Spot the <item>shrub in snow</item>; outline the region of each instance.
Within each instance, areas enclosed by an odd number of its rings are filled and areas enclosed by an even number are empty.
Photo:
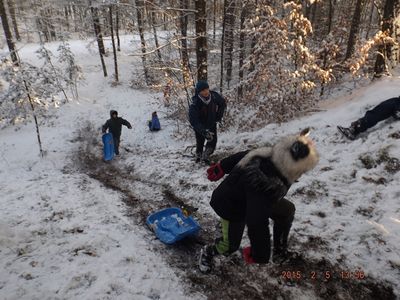
[[[60,45],[57,50],[59,53],[58,62],[62,64],[61,69],[63,71],[60,75],[65,83],[70,88],[71,92],[76,99],[78,98],[77,84],[79,80],[83,80],[84,78],[82,70],[80,66],[76,64],[75,58],[71,50],[70,46],[68,42],[63,41]]]
[[[349,67],[353,75],[368,75],[368,70],[362,68],[372,68],[371,64],[375,64],[375,60],[371,60],[368,65],[368,60],[371,54],[375,52],[378,46],[383,45],[395,45],[397,44],[393,38],[389,36],[385,33],[381,31],[378,31],[375,36],[361,44]],[[378,53],[379,56],[383,54]]]
[[[56,104],[56,100],[53,96],[54,86],[54,79],[50,76],[43,76],[41,69],[26,63],[20,63],[19,67],[14,66],[11,61],[3,60],[0,67],[0,75],[7,84],[5,88],[1,90],[0,95],[2,100],[0,104],[0,123],[3,127],[9,124],[14,124],[25,121],[32,113],[32,111],[27,96],[27,92],[25,86],[25,81],[31,92],[32,99],[38,114],[43,113],[51,103]]]
[[[282,122],[294,117],[297,113],[313,106],[316,102],[315,88],[320,81],[326,83],[330,81],[330,72],[321,68],[316,62],[316,58],[307,46],[307,40],[312,31],[312,26],[308,19],[304,17],[301,11],[301,6],[293,2],[285,3],[283,16],[278,15],[276,10],[268,5],[268,1],[259,1],[255,14],[251,19],[248,25],[251,36],[256,43],[250,56],[245,65],[247,76],[245,80],[245,94],[239,105],[252,107],[257,112],[248,120],[243,120],[244,125],[251,125],[251,127],[259,123],[273,121]]]
[[[0,92],[1,101],[0,104],[0,126],[5,126],[22,122],[32,115],[32,108],[26,93],[29,92],[37,116],[43,115],[50,107],[58,107],[68,101],[65,88],[69,87],[74,90],[72,94],[77,95],[76,90],[76,84],[79,79],[82,79],[80,67],[76,65],[72,53],[69,48],[68,44],[64,43],[59,48],[60,54],[58,60],[62,63],[61,67],[54,65],[52,60],[53,54],[42,45],[37,52],[39,57],[44,64],[40,67],[24,62],[20,62],[19,66],[14,66],[11,61],[5,60],[1,61],[0,68],[0,75],[3,80]]]

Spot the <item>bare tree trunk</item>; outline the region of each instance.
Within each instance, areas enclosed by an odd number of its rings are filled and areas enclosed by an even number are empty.
[[[333,1],[335,0],[329,0],[329,13],[327,30],[328,30],[326,35],[328,35],[331,33],[332,27],[333,18],[334,10],[334,5]],[[325,69],[327,64],[327,60],[328,52],[326,48],[323,55],[323,66],[321,66]],[[320,96],[323,96],[325,87],[325,80],[323,80],[321,84],[321,87]]]
[[[45,25],[47,22],[42,21],[45,19],[43,15],[43,12],[41,12],[39,17],[38,15],[36,19],[39,33],[40,36],[40,32],[43,34],[46,42],[50,42],[50,37],[48,29],[48,26]],[[40,38],[41,40],[41,35]]]
[[[135,0],[137,8],[137,18],[139,33],[141,42],[142,60],[144,71],[144,72],[146,83],[148,86],[150,84],[150,80],[146,63],[146,45],[144,33],[144,23],[142,15],[142,9],[144,9],[144,4],[143,0]]]
[[[213,40],[215,44],[216,36],[216,26],[217,10],[217,0],[214,0],[213,3]]]
[[[234,0],[229,0],[228,3],[228,7],[226,11],[226,18],[225,41],[225,50],[226,56],[225,60],[226,68],[226,77],[228,88],[228,90],[230,86],[230,82],[232,78],[233,55],[234,41],[234,35],[235,15],[235,11],[236,1]]]
[[[230,0],[224,0],[223,11],[222,29],[221,46],[221,51],[220,72],[220,90],[221,94],[223,92],[224,74],[224,64],[225,40],[226,24],[227,2]]]
[[[117,50],[120,51],[121,51],[120,44],[119,28],[120,24],[119,15],[119,6],[117,3],[116,10],[116,29],[117,45]]]
[[[257,44],[257,40],[256,36],[253,36],[251,43],[250,51],[252,55],[254,53],[256,44]],[[258,7],[259,4],[257,0],[253,1],[252,1],[254,6],[250,7],[248,12],[255,11],[259,8]],[[253,72],[255,69],[255,65],[252,59],[249,64],[249,73]]]
[[[47,11],[46,17],[48,25],[49,32],[51,37],[53,41],[56,41],[57,39],[57,33],[54,25],[52,21],[52,18],[53,12],[51,8],[50,7]]]
[[[207,47],[207,34],[206,11],[206,0],[195,0],[195,7],[196,11],[195,16],[196,38],[196,46],[197,68],[197,80],[207,80],[208,76],[207,53],[208,48]]]
[[[312,13],[311,18],[311,23],[314,27],[316,21],[317,9],[318,3],[317,1],[313,1],[315,2],[312,4],[311,15]]]
[[[153,30],[153,33],[155,42],[156,50],[159,62],[161,63],[162,61],[162,57],[159,44],[157,32],[156,25],[156,18],[154,9],[151,9],[150,13],[149,14],[150,24]],[[153,4],[153,0],[149,3]]]
[[[353,54],[356,41],[357,35],[359,29],[361,16],[362,8],[363,4],[363,0],[357,0],[355,9],[352,20],[347,47],[346,55],[345,56],[345,60],[349,59],[352,55]]]
[[[181,49],[182,55],[182,60],[183,68],[187,71],[189,71],[189,57],[187,41],[187,37],[188,19],[187,12],[184,10],[188,9],[188,4],[187,0],[180,0],[180,9],[181,7],[180,16],[180,23],[181,35],[182,35],[181,39],[181,43],[182,51]]]
[[[329,35],[332,29],[332,25],[334,12],[334,5],[333,1],[335,0],[329,0],[329,11],[328,22],[327,31],[327,35]]]
[[[68,33],[70,30],[69,21],[69,17],[68,6],[65,6],[64,9],[65,23]]]
[[[117,54],[114,37],[113,23],[112,10],[112,5],[110,5],[109,8],[109,17],[110,27],[111,39],[112,43],[114,60],[115,76],[115,81],[117,82],[119,81],[118,68],[117,58]]]
[[[74,18],[74,31],[77,32],[78,32],[79,28],[78,30],[78,16],[80,19],[80,14],[78,14],[76,4],[74,3],[73,2],[72,7]]]
[[[305,1],[304,6],[305,6],[305,10],[304,14],[307,19],[310,20],[311,18],[311,10],[312,4],[311,4],[307,1]]]
[[[15,38],[18,41],[22,40],[21,39],[19,32],[18,26],[16,18],[15,4],[14,0],[8,0],[8,5],[11,18],[13,25],[14,32]]]
[[[3,0],[0,0],[0,15],[7,43],[10,53],[11,58],[14,64],[18,66],[18,57],[17,57],[15,45],[13,41],[12,36],[9,25]]]
[[[102,55],[105,55],[105,49],[102,35],[101,30],[100,22],[98,14],[98,8],[92,7],[91,8],[92,15],[93,21],[95,34],[96,36],[99,49]]]
[[[245,36],[246,38],[245,31],[245,21],[247,16],[248,8],[247,0],[242,0],[240,19],[240,33],[239,50],[240,48],[239,57],[239,81],[238,94],[238,98],[241,98],[243,95],[243,84],[244,70],[243,70],[245,54]]]
[[[254,53],[255,47],[257,43],[257,40],[254,36],[251,43],[251,53]],[[255,64],[253,60],[250,61],[249,69],[249,73],[252,73],[255,69]]]
[[[188,0],[180,0],[180,25],[181,37],[180,41],[181,43],[181,55],[182,73],[182,77],[188,100],[189,102],[190,98],[189,93],[188,89],[187,89],[191,82],[191,75],[189,57],[188,45],[187,40],[188,18],[187,12],[188,6]]]
[[[367,40],[369,39],[369,35],[371,28],[372,21],[374,13],[375,8],[374,1],[375,0],[372,0],[371,3],[370,15],[369,20],[367,27],[365,39]]]
[[[385,44],[380,46],[375,64],[374,72],[375,71],[374,77],[379,77],[383,74],[388,71],[387,68],[386,60],[391,58],[391,49],[393,45]],[[399,1],[397,0],[386,0],[384,8],[382,31],[385,32],[390,36],[392,35],[393,31],[393,25],[395,13],[395,8]]]
[[[51,41],[51,37],[49,28],[49,24],[47,21],[47,17],[45,9],[42,9],[41,7],[39,16],[36,18],[40,21],[38,23],[40,26],[40,32],[41,30],[44,35],[46,43]]]
[[[109,14],[106,9],[102,9],[101,7],[100,11],[100,15],[102,15],[102,19],[101,19],[103,24],[102,25],[104,36],[106,36],[110,35],[109,26],[107,25],[111,24],[109,22]]]
[[[26,40],[29,42],[31,42],[31,36],[29,32],[29,30],[24,31],[26,32]],[[23,21],[26,29],[28,26],[27,21],[25,18],[24,21]]]
[[[102,37],[100,31],[98,20],[98,15],[97,17],[96,9],[93,7],[91,7],[92,19],[93,17],[94,30],[96,35],[96,39],[98,44],[99,52],[100,57],[103,70],[104,77],[107,77],[107,71],[103,56],[104,52],[105,52]]]
[[[66,8],[69,18],[69,22],[73,22],[73,18],[72,5],[70,4],[66,6]],[[70,30],[71,26],[72,28],[71,24],[68,24]]]
[[[35,112],[33,99],[31,97],[27,83],[25,80],[23,80],[25,89],[26,90],[28,99],[31,107],[36,129],[37,136],[39,148],[41,157],[45,156],[44,155],[44,153],[42,147],[40,132],[36,114]],[[0,0],[1,1],[3,0]]]

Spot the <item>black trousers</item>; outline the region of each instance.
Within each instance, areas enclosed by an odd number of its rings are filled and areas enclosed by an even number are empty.
[[[202,154],[204,150],[204,146],[206,139],[204,136],[196,131],[195,130],[196,142],[196,155],[198,155],[198,156]],[[212,141],[206,143],[205,147],[207,148],[205,149],[209,149],[210,153],[209,154],[213,153],[216,147],[217,141],[217,128],[216,123],[213,128],[209,129],[210,132],[214,133],[214,136]]]
[[[400,110],[400,97],[395,97],[397,98],[392,98],[384,101],[379,104],[372,109],[366,112],[363,118],[359,119],[356,123],[355,130],[356,134],[363,132],[370,128],[374,126],[379,122],[387,119],[393,116],[395,116],[396,112]]]
[[[119,155],[119,150],[120,140],[120,136],[113,136],[114,148],[114,153],[117,155]]]
[[[273,233],[274,245],[274,249],[278,250],[287,247],[287,243],[288,237],[295,213],[295,205],[287,199],[282,199],[271,206],[270,214],[266,220],[265,220],[267,226],[269,224],[268,218],[271,218],[274,222]],[[241,242],[245,226],[245,222],[234,222],[222,219],[221,218],[222,232],[222,237],[217,239],[214,246],[217,252],[217,253],[227,255],[234,252],[239,249]],[[270,255],[270,236],[269,229],[266,225],[266,234],[263,238],[267,240],[268,244],[266,256],[268,262]],[[251,234],[248,235],[252,244],[257,243],[257,241],[253,240]],[[265,244],[265,240],[261,241]]]

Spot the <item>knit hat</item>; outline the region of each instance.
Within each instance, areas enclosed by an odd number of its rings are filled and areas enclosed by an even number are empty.
[[[199,93],[203,90],[208,89],[209,89],[209,85],[207,81],[198,81],[196,85],[196,92]]]

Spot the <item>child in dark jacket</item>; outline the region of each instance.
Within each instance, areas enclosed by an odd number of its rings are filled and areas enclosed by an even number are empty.
[[[159,131],[161,128],[159,120],[157,114],[157,112],[153,112],[152,115],[152,120],[148,122],[148,124],[150,131]]]
[[[221,220],[222,226],[222,238],[213,245],[207,245],[201,251],[199,262],[199,267],[202,272],[210,272],[214,255],[221,254],[227,255],[239,249],[245,226],[247,225],[250,247],[243,249],[243,254],[247,263],[268,263],[270,256],[270,246],[269,217],[274,221],[273,236],[273,261],[283,258],[288,255],[287,244],[289,232],[294,218],[295,208],[294,204],[284,198],[292,184],[304,173],[314,168],[320,159],[313,143],[307,136],[308,130],[298,135],[286,137],[272,147],[265,147],[250,151],[239,152],[222,160],[207,170],[209,180],[216,181],[222,178],[225,174],[229,174],[219,186],[213,192],[210,204]]]
[[[106,121],[106,122],[102,127],[102,133],[106,133],[107,129],[113,136],[114,147],[114,151],[116,155],[119,155],[119,150],[120,138],[122,129],[122,125],[126,126],[130,129],[132,129],[132,127],[130,123],[126,120],[120,117],[118,117],[118,112],[114,110],[110,110],[110,119]]]

